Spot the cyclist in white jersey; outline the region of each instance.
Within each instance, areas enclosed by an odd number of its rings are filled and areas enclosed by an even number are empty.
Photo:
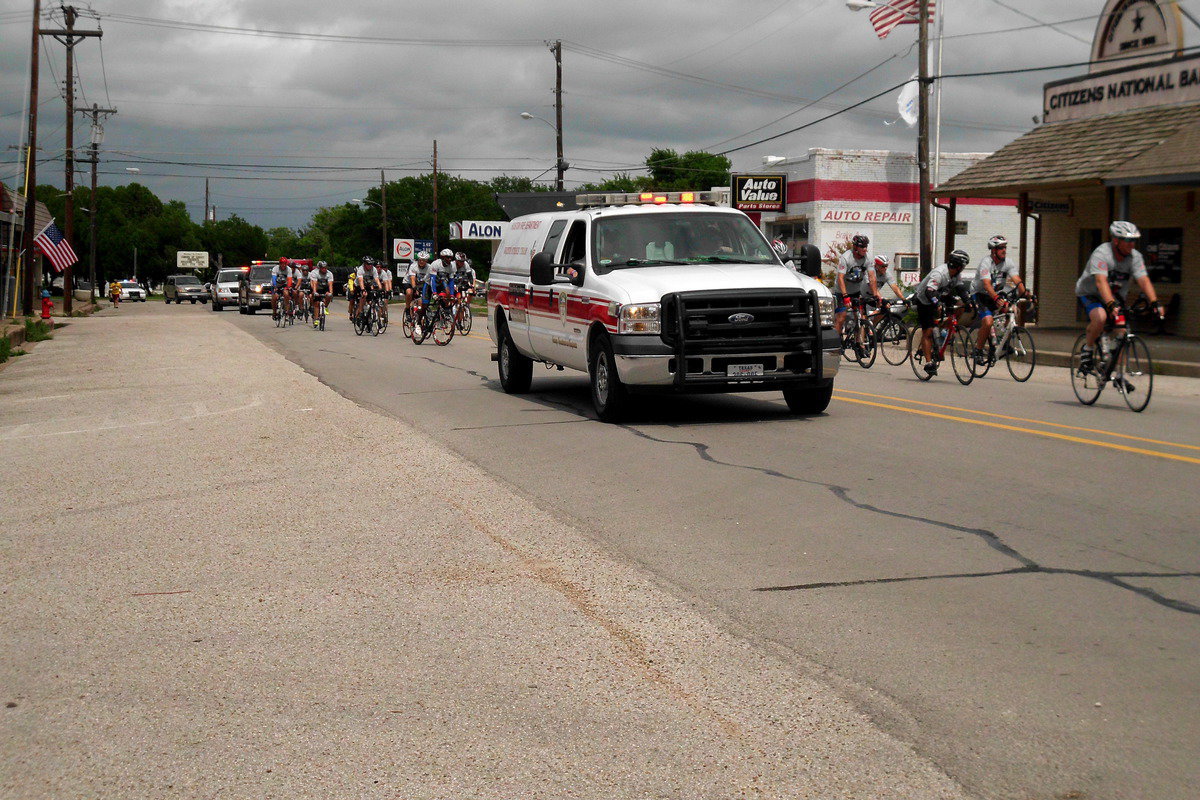
[[[835,311],[835,327],[839,335],[841,334],[847,308],[847,297],[859,294],[867,272],[872,261],[868,255],[869,237],[860,234],[854,236],[851,242],[851,249],[843,253],[839,260],[836,268],[837,304]]]
[[[1099,245],[1091,254],[1083,272],[1076,284],[1075,295],[1089,316],[1085,343],[1082,349],[1080,369],[1086,372],[1092,368],[1096,342],[1103,331],[1110,315],[1114,315],[1119,306],[1117,295],[1124,301],[1135,283],[1152,304],[1156,314],[1162,320],[1164,312],[1146,270],[1142,254],[1134,246],[1141,233],[1134,224],[1127,221],[1114,221],[1110,226],[1111,241]]]
[[[407,281],[405,287],[405,311],[409,310],[415,300],[418,300],[430,273],[430,255],[426,252],[422,251],[417,254],[416,260],[410,266],[406,275]]]
[[[1001,294],[1010,280],[1023,298],[1030,295],[1020,277],[1018,264],[1006,258],[1008,241],[1003,235],[997,235],[988,240],[990,255],[980,260],[971,288],[979,314],[980,328],[974,355],[976,361],[986,359],[985,349],[993,326],[993,312],[1004,312],[1007,308],[1007,302]]]

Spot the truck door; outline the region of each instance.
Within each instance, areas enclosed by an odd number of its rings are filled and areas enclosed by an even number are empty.
[[[527,301],[529,346],[538,357],[553,360],[551,340],[554,334],[556,309],[553,303],[555,286],[535,286],[530,281]],[[552,224],[541,247],[536,250],[531,250],[530,257],[536,252],[548,252],[557,260],[563,234],[569,219],[557,219]]]
[[[586,333],[588,312],[586,290],[572,284],[564,269],[569,264],[581,270],[586,269],[587,251],[587,222],[581,219],[574,221],[568,229],[554,262],[564,266],[556,275],[555,282],[545,293],[547,313],[545,320],[545,357],[555,363],[586,370],[586,360],[583,343]]]

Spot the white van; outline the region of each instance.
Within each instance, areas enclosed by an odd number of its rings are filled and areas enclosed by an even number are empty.
[[[593,404],[602,421],[619,420],[629,408],[631,394],[644,391],[693,392],[782,391],[791,411],[801,414],[820,414],[829,403],[841,354],[833,324],[833,298],[829,289],[809,275],[820,273],[820,254],[816,247],[805,247],[803,275],[782,264],[753,222],[743,212],[711,205],[716,199],[708,192],[579,195],[579,210],[528,215],[512,221],[494,259],[487,285],[489,334],[495,343],[501,386],[511,394],[530,390],[533,361],[585,371],[590,376]]]

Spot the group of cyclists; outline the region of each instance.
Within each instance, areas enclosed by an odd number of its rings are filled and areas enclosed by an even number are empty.
[[[359,266],[348,274],[345,287],[351,322],[361,322],[371,302],[382,300],[382,313],[386,320],[386,300],[402,291],[405,298],[405,313],[420,321],[424,309],[436,295],[468,302],[474,296],[476,274],[465,253],[442,249],[437,259],[432,261],[428,252],[419,252],[402,277],[393,273],[386,263],[365,255]],[[289,304],[303,319],[311,315],[313,327],[323,327],[323,316],[318,309],[327,308],[333,297],[334,275],[325,261],[319,261],[312,267],[309,261],[281,258],[271,273],[272,301],[272,317],[277,320]]]
[[[882,290],[890,287],[900,301],[914,309],[921,331],[920,349],[926,374],[933,377],[938,371],[939,359],[934,357],[934,332],[948,313],[956,316],[967,310],[975,310],[980,325],[970,357],[977,362],[990,357],[987,348],[992,333],[994,315],[1007,312],[1011,303],[1023,298],[1032,303],[1036,299],[1021,279],[1018,265],[1007,257],[1008,240],[999,234],[988,239],[988,254],[977,265],[975,277],[968,282],[962,277],[971,257],[961,249],[952,250],[944,263],[929,272],[906,298],[886,255],[869,255],[870,238],[857,234],[837,262],[835,277],[835,328],[842,336],[848,310],[855,304],[876,321],[887,312]],[[1146,271],[1143,255],[1134,248],[1141,232],[1129,221],[1114,221],[1109,228],[1110,241],[1100,244],[1092,253],[1076,286],[1076,296],[1089,317],[1080,370],[1090,370],[1094,367],[1096,343],[1107,326],[1122,331],[1125,326],[1123,308],[1135,284],[1160,319],[1164,313]],[[776,249],[783,253],[782,243],[775,242]]]

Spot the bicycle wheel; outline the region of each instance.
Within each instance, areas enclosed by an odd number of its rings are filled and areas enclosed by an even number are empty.
[[[902,320],[892,316],[888,316],[880,322],[876,329],[876,336],[878,347],[887,363],[894,366],[902,365],[909,358],[908,341],[908,327]]]
[[[1006,365],[1013,378],[1019,382],[1025,382],[1030,378],[1036,365],[1036,349],[1032,335],[1023,327],[1018,326],[1013,328],[1006,346],[1005,359]]]
[[[849,362],[854,362],[858,361],[858,354],[854,346],[857,328],[857,321],[848,313],[843,323],[843,328],[841,345],[843,358]]]
[[[965,386],[970,384],[975,378],[974,369],[974,361],[972,357],[972,344],[967,330],[958,330],[954,336],[949,348],[952,367],[956,377],[961,384]]]
[[[1103,365],[1098,363],[1086,371],[1081,370],[1082,347],[1086,340],[1086,334],[1080,334],[1073,346],[1070,361],[1070,374],[1072,387],[1079,401],[1085,405],[1091,405],[1095,403],[1104,388],[1105,382],[1102,378]]]
[[[361,314],[352,314],[351,319],[352,325],[356,335],[361,336],[365,330],[365,315]]]
[[[278,305],[272,315],[273,320],[277,328],[282,328],[285,323],[284,318],[284,310],[282,305]]]
[[[908,340],[908,358],[913,372],[919,381],[929,381],[932,375],[924,370],[926,362],[922,346],[923,332],[920,327],[914,327],[910,332]]]
[[[1147,346],[1142,339],[1128,335],[1117,358],[1115,369],[1115,385],[1129,407],[1133,412],[1141,412],[1147,407],[1151,398],[1153,383],[1153,363]]]
[[[456,326],[458,330],[462,335],[466,335],[470,333],[472,326],[472,316],[469,304],[464,301],[459,307],[456,316]]]
[[[869,369],[875,362],[879,348],[876,336],[875,328],[868,322],[864,322],[861,326],[861,338],[859,364],[863,369]]]
[[[389,324],[387,304],[384,301],[380,306],[378,317],[379,333],[385,332]]]
[[[449,308],[443,307],[439,309],[433,328],[433,335],[435,343],[440,346],[445,346],[453,339],[455,331],[455,325],[452,312]]]
[[[406,308],[402,315],[402,333],[407,338],[412,338],[415,325],[415,316],[411,306]]]
[[[425,310],[416,320],[414,332],[412,338],[413,344],[421,345],[430,334],[433,321],[433,316]]]
[[[366,330],[374,336],[378,336],[381,331],[381,325],[377,307],[373,305],[367,310]]]
[[[324,332],[325,328],[327,315],[327,309],[325,305],[321,304],[319,311],[319,329]]]

